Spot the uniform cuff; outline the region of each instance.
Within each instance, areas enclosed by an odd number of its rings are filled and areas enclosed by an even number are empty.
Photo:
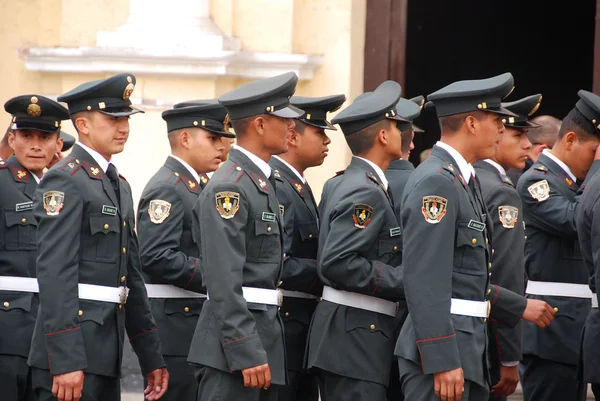
[[[88,366],[83,337],[80,327],[73,328],[45,334],[45,338],[48,356],[49,370],[52,375],[62,374],[86,369]]]
[[[455,333],[451,335],[437,338],[418,340],[417,343],[421,359],[422,369],[425,374],[431,374],[456,369],[461,367],[460,359],[457,342]]]
[[[161,368],[166,366],[161,351],[158,330],[154,328],[134,336],[130,338],[130,342],[138,358],[142,374],[145,376],[154,370]]]
[[[252,335],[235,340],[229,341],[223,344],[223,348],[230,371],[240,371],[249,368],[262,365],[268,362],[266,352],[263,347],[258,333],[251,334]]]

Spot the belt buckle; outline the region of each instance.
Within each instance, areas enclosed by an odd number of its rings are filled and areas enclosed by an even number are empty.
[[[276,289],[277,293],[277,304],[280,308],[282,306],[283,302],[283,297],[284,299],[283,293],[281,289]]]
[[[121,288],[120,286],[119,297],[119,303],[121,304],[125,304],[127,300],[128,293],[127,292],[127,287],[123,286]]]
[[[486,319],[489,318],[491,310],[491,302],[488,300],[486,300],[487,307],[486,318]]]

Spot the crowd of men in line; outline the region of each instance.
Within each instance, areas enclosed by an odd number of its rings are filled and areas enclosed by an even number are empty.
[[[311,401],[388,400],[502,400],[514,392],[520,379],[525,400],[584,400],[588,382],[600,398],[600,316],[596,294],[596,268],[600,268],[600,173],[600,97],[582,89],[572,110],[561,121],[546,115],[530,121],[542,101],[541,94],[503,103],[515,86],[510,72],[487,79],[455,82],[427,96],[405,99],[399,84],[389,80],[357,98],[329,121],[328,114],[342,108],[346,96],[293,97],[298,77],[293,72],[248,83],[216,99],[185,101],[162,113],[172,154],[145,186],[135,215],[130,187],[110,159],[123,150],[129,135],[129,117],[142,111],[130,105],[136,76],[127,72],[81,85],[53,100],[40,95],[22,95],[4,104],[12,119],[0,152],[0,221],[4,223],[0,245],[0,384],[5,400],[120,400],[119,378],[125,333],[138,357],[145,380],[144,398],[182,401],[251,400]],[[326,182],[318,205],[303,172],[322,164],[329,151],[327,130],[335,130],[338,124],[353,155],[349,165]],[[408,160],[414,135],[424,131],[412,123],[422,113],[424,129],[440,136],[427,158],[415,169]],[[61,131],[63,121],[71,119],[79,140]]]

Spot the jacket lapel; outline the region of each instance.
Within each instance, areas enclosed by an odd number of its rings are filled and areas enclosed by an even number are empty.
[[[308,183],[304,184],[294,172],[278,159],[273,157],[270,162],[271,166],[274,168],[274,172],[276,179],[278,173],[282,179],[287,181],[302,200],[309,211],[318,222],[319,218],[315,201],[311,190]]]
[[[100,181],[106,194],[112,203],[117,209],[117,210],[120,215],[120,206],[115,192],[109,179],[98,165],[92,156],[80,146],[75,146],[70,156],[76,158],[76,161],[80,161],[83,168],[86,172],[90,179]]]
[[[15,181],[23,184],[23,192],[29,199],[33,200],[36,188],[37,188],[37,182],[30,172],[20,164],[16,157],[13,154],[7,161],[12,174]]]

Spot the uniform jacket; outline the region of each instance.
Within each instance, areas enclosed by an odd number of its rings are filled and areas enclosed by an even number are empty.
[[[408,160],[399,159],[391,162],[388,168],[385,172],[386,177],[389,183],[389,192],[391,192],[394,203],[394,208],[399,221],[400,221],[400,217],[402,194],[406,184],[411,174],[415,169],[414,165]]]
[[[138,210],[138,231],[142,268],[147,282],[155,284],[169,284],[192,291],[205,293],[199,266],[199,250],[192,233],[192,210],[201,190],[208,181],[206,176],[202,175],[199,183],[191,176],[189,171],[176,159],[168,157],[165,163],[146,185],[140,199]],[[185,299],[177,298],[163,299],[150,299],[151,310],[159,330],[163,355],[187,356],[200,311],[204,300],[200,298]]]
[[[272,158],[269,163],[274,170],[277,196],[283,216],[284,228],[284,239],[283,243],[284,261],[280,288],[288,290],[304,292],[319,296],[322,292],[322,286],[317,273],[317,255],[319,232],[319,222],[317,206],[308,183],[303,183],[293,171],[277,158]],[[302,370],[309,326],[312,316],[317,304],[316,300],[289,297],[285,297],[280,312],[284,325],[287,362],[287,369],[297,371]]]
[[[511,179],[507,176],[502,174],[492,165],[484,161],[478,161],[474,166],[481,185],[482,191],[487,208],[489,212],[488,217],[493,225],[493,250],[490,282],[519,294],[524,295],[524,247],[525,243],[522,202]],[[489,346],[492,361],[496,363],[521,361],[522,357],[522,323],[518,323],[515,327],[504,324],[493,318],[489,320],[488,331],[490,341]]]
[[[527,238],[525,246],[525,268],[528,280],[588,284],[588,276],[582,257],[576,226],[576,215],[579,204],[579,200],[586,182],[580,188],[559,165],[542,153],[532,168],[522,175],[518,182],[517,189],[523,202]],[[578,360],[580,337],[584,323],[590,309],[590,300],[582,298],[554,297],[531,295],[529,297],[546,300],[550,305],[560,308],[556,318],[547,329],[541,330],[531,323],[524,323],[524,354],[531,354],[549,360],[576,365]],[[586,181],[600,168],[600,162],[595,161],[587,176]],[[533,197],[532,192],[536,194],[537,199]]]
[[[0,276],[35,277],[36,243],[36,228],[37,224],[33,212],[33,199],[38,184],[32,174],[20,164],[16,157],[12,156],[6,161],[0,161],[0,219],[3,228],[0,237]],[[38,306],[38,295],[32,293],[10,292],[0,291],[0,354],[18,355],[24,357],[28,357]]]
[[[109,179],[88,152],[79,146],[75,146],[70,155],[48,171],[37,188],[34,203],[34,210],[37,223],[37,274],[40,290],[40,307],[36,323],[29,359],[30,366],[49,370],[52,375],[79,370],[94,374],[116,377],[120,370],[125,328],[135,352],[138,356],[143,373],[165,366],[160,350],[159,336],[151,315],[140,267],[137,237],[134,230],[135,219],[130,186],[124,179],[120,179],[120,206]],[[130,290],[126,305],[96,301],[79,300],[77,283],[84,283],[114,287],[127,286]]]
[[[457,166],[456,162],[447,151],[435,144],[430,155],[412,174],[405,188],[402,201],[402,207],[404,283],[409,314],[398,339],[395,354],[421,366],[425,375],[462,367],[465,379],[486,387],[488,382],[486,359],[486,324],[483,318],[450,314],[451,298],[491,302],[491,317],[513,326],[520,320],[527,300],[497,286],[489,286],[489,272],[492,242],[490,237],[491,226],[486,217],[487,211],[473,194]]]
[[[228,372],[232,372],[269,363],[273,384],[286,384],[285,354],[282,324],[276,305],[247,304],[242,294],[242,286],[275,289],[280,279],[283,255],[281,218],[279,204],[270,182],[252,161],[238,149],[232,148],[229,158],[214,174],[194,207],[194,220],[200,224],[194,224],[195,237],[200,238],[202,261],[201,267],[203,280],[206,286],[209,298],[204,304],[193,338],[188,361]]]
[[[580,205],[577,210],[576,221],[578,237],[584,262],[586,267],[589,280],[589,287],[593,293],[597,295],[597,290],[600,286],[600,258],[598,254],[600,247],[600,174],[595,174],[588,182],[580,201]],[[600,333],[600,309],[592,308],[588,315],[584,326],[580,348],[579,365],[580,378],[586,383],[600,383],[600,349],[597,344]]]
[[[365,161],[354,157],[345,172],[329,180],[325,186],[319,208],[321,223],[319,236],[318,273],[325,285],[341,290],[368,295],[393,301],[400,301],[404,296],[400,250],[402,237],[400,227],[386,191],[373,168]],[[399,325],[405,311],[404,307],[400,308],[396,317],[321,300],[318,305],[311,324],[308,353],[308,368],[317,367],[338,375],[388,385],[394,346]]]

